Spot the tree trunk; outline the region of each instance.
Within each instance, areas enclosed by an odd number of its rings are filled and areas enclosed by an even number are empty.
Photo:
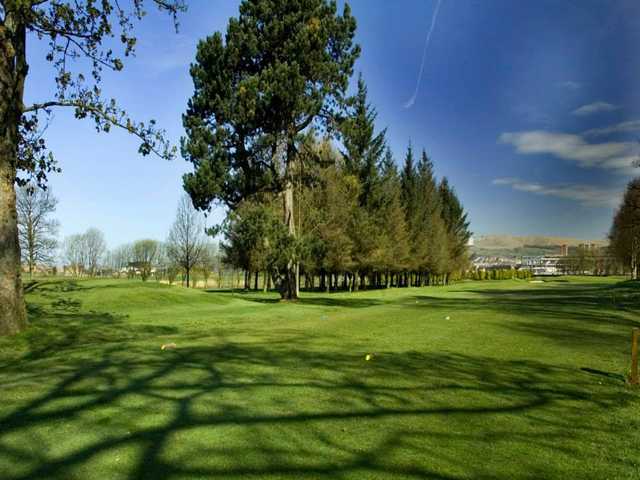
[[[26,328],[27,322],[21,277],[20,250],[18,239],[16,200],[14,185],[15,171],[11,164],[16,150],[7,140],[2,138],[0,146],[0,335],[11,335],[17,333]]]
[[[634,236],[631,243],[631,266],[632,280],[638,280],[638,243],[639,243],[638,239]]]
[[[27,72],[24,44],[25,40],[25,30],[23,25],[18,25],[11,19],[11,14],[7,14],[4,24],[0,26],[0,335],[11,335],[26,329],[27,319],[21,276],[20,248],[18,238],[15,183],[18,148],[18,128],[21,116],[24,82]]]
[[[296,264],[293,259],[289,259],[285,271],[283,272],[279,287],[281,298],[285,300],[298,299],[297,274]],[[289,235],[296,237],[294,217],[293,192],[293,184],[288,172],[283,195],[284,222],[288,229]]]

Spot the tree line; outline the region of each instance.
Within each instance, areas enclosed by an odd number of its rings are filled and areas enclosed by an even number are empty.
[[[277,287],[283,299],[296,298],[301,283],[310,288],[356,290],[365,286],[416,286],[446,283],[466,266],[466,244],[470,234],[464,209],[447,179],[436,180],[430,157],[423,151],[417,156],[410,145],[400,173],[385,138],[386,130],[376,131],[376,110],[368,102],[365,81],[360,76],[354,96],[346,92],[361,48],[354,42],[356,22],[347,3],[339,14],[336,3],[323,0],[302,0],[298,2],[268,2],[264,0],[246,0],[241,3],[238,17],[230,19],[225,33],[217,32],[199,42],[191,73],[195,89],[183,119],[186,135],[182,141],[182,156],[195,167],[182,180],[196,207],[206,211],[220,203],[228,208],[229,218],[219,230],[225,237],[223,248],[227,262],[246,270],[255,280],[260,272]]]
[[[367,287],[403,287],[447,284],[451,278],[459,278],[469,265],[466,246],[470,235],[466,215],[458,198],[445,177],[437,182],[431,161],[424,150],[416,163],[411,145],[407,151],[402,172],[398,171],[392,152],[388,148],[366,155],[368,164],[359,161],[358,152],[348,146],[341,153],[328,141],[320,141],[309,135],[301,148],[300,171],[294,176],[297,198],[297,238],[291,238],[282,222],[282,206],[275,194],[256,195],[243,201],[229,215],[221,230],[224,237],[222,248],[225,262],[247,272],[246,287],[252,275],[256,286],[258,275],[264,276],[263,284],[276,283],[276,270],[285,268],[289,259],[293,258],[298,269],[296,287],[329,291],[340,289],[352,291]]]
[[[143,239],[130,244],[121,245],[109,253],[105,260],[105,272],[114,276],[124,275],[128,277],[138,276],[144,281],[148,280],[152,275],[158,280],[165,280],[172,285],[179,276],[187,288],[196,283],[193,278],[197,274],[202,276],[206,285],[211,274],[221,266],[217,246],[205,233],[205,229],[201,214],[193,207],[189,198],[184,195],[179,202],[175,219],[170,230],[166,242],[161,242],[150,239]]]
[[[64,273],[79,277],[86,276],[91,277],[106,275],[140,276],[145,281],[154,273],[158,279],[165,278],[171,283],[181,274],[188,288],[193,269],[198,270],[206,280],[218,260],[217,248],[206,235],[202,215],[193,207],[189,198],[184,196],[180,199],[175,218],[165,242],[149,239],[142,239],[108,251],[103,232],[96,228],[89,228],[86,232],[67,236],[61,244],[57,238],[60,223],[53,217],[58,201],[51,191],[38,189],[31,183],[17,189],[17,219],[23,264],[27,266],[30,276],[43,267],[49,267],[55,273],[60,262],[64,264]]]
[[[489,269],[477,269],[464,272],[463,277],[465,279],[480,281],[493,280],[531,280],[533,277],[531,270],[524,268],[517,269],[513,268],[491,268]]]

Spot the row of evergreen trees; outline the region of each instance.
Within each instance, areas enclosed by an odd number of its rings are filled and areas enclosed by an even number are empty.
[[[294,179],[296,235],[292,236],[283,223],[283,209],[280,195],[262,192],[245,200],[230,213],[223,227],[225,262],[256,275],[263,271],[266,280],[284,270],[293,259],[300,273],[298,282],[307,288],[356,290],[365,287],[416,286],[446,284],[454,276],[458,276],[468,267],[467,246],[470,235],[466,212],[446,178],[436,179],[432,161],[423,149],[418,159],[410,143],[400,172],[385,139],[386,130],[375,133],[376,110],[367,102],[367,91],[364,81],[359,78],[357,94],[350,100],[348,113],[339,126],[340,147],[336,147],[329,139],[319,139],[312,133],[307,133],[298,146]]]

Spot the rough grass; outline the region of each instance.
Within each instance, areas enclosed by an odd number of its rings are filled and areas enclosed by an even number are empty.
[[[639,326],[640,288],[618,280],[573,278],[537,284],[516,281],[463,283],[445,288],[408,289],[339,294],[307,294],[297,303],[279,304],[275,295],[195,291],[136,281],[42,281],[29,290],[31,329],[18,337],[0,340],[0,479],[199,479],[203,478],[356,479],[603,479],[640,479],[640,393],[623,382],[628,366],[631,327]],[[178,349],[161,351],[160,345],[175,341]]]

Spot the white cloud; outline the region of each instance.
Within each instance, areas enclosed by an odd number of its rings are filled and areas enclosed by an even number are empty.
[[[494,185],[511,185],[514,183],[519,182],[519,179],[514,177],[500,177],[502,178],[497,178],[492,181],[493,186]]]
[[[548,196],[575,201],[584,206],[591,207],[609,207],[613,208],[618,206],[622,195],[622,191],[618,189],[614,189],[602,188],[597,186],[580,184],[544,184],[536,182],[529,182],[520,180],[516,178],[496,178],[492,183],[498,186],[509,186],[514,190],[531,193],[543,196]]]
[[[624,133],[631,132],[640,131],[640,120],[633,120],[620,123],[607,127],[591,129],[583,133],[588,136],[596,136],[607,135],[615,133]]]
[[[408,109],[412,107],[415,103],[422,78],[424,70],[426,59],[426,55],[428,47],[430,42],[431,36],[435,27],[441,3],[441,0],[437,0],[437,3],[432,18],[430,27],[427,34],[423,50],[422,58],[418,76],[415,89],[413,95],[406,101],[402,108]]]
[[[578,108],[572,112],[574,115],[583,116],[589,115],[601,112],[605,112],[612,111],[619,109],[621,107],[605,102],[599,101],[590,104],[584,105]]]
[[[563,81],[565,82],[560,82],[556,85],[559,87],[564,88],[571,90],[577,90],[581,88],[582,84],[578,82],[572,81]]]
[[[501,134],[498,142],[512,145],[519,154],[548,154],[566,160],[574,162],[579,166],[586,168],[598,168],[612,171],[623,174],[637,173],[632,164],[638,157],[631,142],[616,142],[588,143],[581,135],[533,130],[535,131],[509,132]]]

